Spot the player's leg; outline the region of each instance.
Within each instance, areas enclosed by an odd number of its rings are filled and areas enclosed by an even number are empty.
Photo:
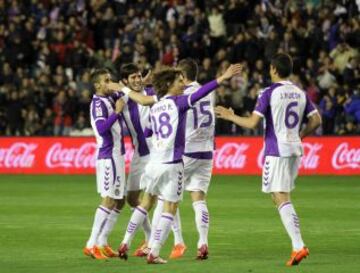
[[[305,247],[301,234],[300,227],[299,219],[292,203],[290,199],[290,194],[282,192],[276,192],[272,193],[272,197],[277,207],[283,224],[292,242],[292,246],[293,250],[290,258],[287,264],[288,266],[297,265],[301,260],[309,255],[309,251],[307,247]]]
[[[152,247],[149,254],[147,259],[149,263],[153,263],[158,264],[165,263],[167,262],[159,257],[161,247],[165,242],[170,232],[172,223],[173,223],[174,217],[177,211],[178,203],[176,202],[164,201],[164,208],[160,218],[160,220],[156,227],[156,231],[155,231],[153,240]]]
[[[132,159],[130,167],[130,173],[128,177],[127,186],[127,201],[131,208],[133,209],[140,204],[140,195],[142,191],[141,181],[141,177],[145,171],[146,166],[149,161],[149,156],[142,156],[142,157],[137,154],[135,154]],[[142,227],[144,231],[145,238],[145,242],[148,242],[150,237],[151,231],[151,227],[149,217],[144,220]]]
[[[125,165],[124,158],[114,153],[110,160],[111,165],[107,166],[106,165],[105,176],[110,177],[104,185],[105,185],[103,194],[107,194],[111,198],[113,199],[113,204],[111,212],[108,216],[106,221],[103,225],[97,241],[97,245],[107,257],[116,257],[117,253],[111,249],[108,243],[108,237],[114,227],[118,217],[121,210],[125,204],[125,198],[124,200],[126,179],[125,172]]]
[[[190,193],[192,198],[194,213],[195,211],[195,221],[197,229],[199,235],[199,239],[197,245],[198,250],[197,255],[197,259],[203,260],[208,258],[208,240],[209,224],[210,220],[209,213],[206,200],[206,194],[202,191],[194,191]]]
[[[153,238],[150,239],[153,240],[151,250],[147,258],[148,263],[154,264],[165,263],[167,262],[159,257],[161,247],[165,242],[171,229],[171,226],[178,208],[178,204],[182,199],[184,184],[183,182],[184,168],[182,163],[178,163],[176,164],[167,164],[162,166],[163,168],[162,174],[159,178],[157,189],[159,193],[164,199],[164,207],[158,224],[157,224],[155,233],[153,233]]]
[[[95,214],[92,228],[90,236],[88,240],[84,249],[84,254],[92,257],[98,259],[106,259],[105,255],[101,255],[103,254],[97,245],[100,232],[112,210],[115,204],[114,200],[111,196],[110,191],[110,183],[113,179],[113,175],[112,168],[113,165],[110,159],[104,159],[100,160],[97,160],[96,165],[97,190],[100,194],[102,198],[101,204],[96,210]]]
[[[184,242],[184,240],[182,234],[182,228],[181,224],[180,211],[178,207],[176,214],[175,214],[173,223],[171,227],[174,237],[174,246],[169,257],[169,258],[174,259],[175,259],[179,258],[183,256],[187,248]]]
[[[114,202],[112,198],[108,197],[104,197],[102,200],[101,204],[99,206],[96,210],[95,214],[92,228],[90,236],[83,251],[85,255],[90,256],[96,259],[105,259],[106,257],[102,253],[99,247],[97,246],[98,238],[102,228],[106,222],[108,217],[109,216],[114,205]]]
[[[113,208],[108,216],[107,220],[104,225],[100,233],[98,240],[98,245],[102,250],[103,253],[108,257],[117,257],[118,253],[113,250],[110,246],[108,242],[108,238],[110,234],[114,228],[115,225],[122,209],[125,204],[125,200],[123,199],[119,199],[121,200],[114,200],[115,204]]]
[[[142,225],[143,231],[144,229],[145,241],[134,251],[134,256],[142,257],[147,255],[148,254],[144,252],[148,247],[148,243],[150,239],[151,231],[151,226],[150,221],[148,216],[147,216],[144,221]],[[129,205],[132,209],[132,212],[140,203],[140,198],[141,190],[133,190],[127,192],[127,201]],[[129,178],[128,182],[131,181]]]
[[[124,238],[120,246],[119,247],[119,257],[126,260],[128,256],[127,257],[127,252],[130,246],[131,242],[134,237],[136,232],[141,225],[142,225],[148,214],[148,211],[151,210],[151,209],[153,205],[156,200],[156,196],[150,195],[149,193],[145,192],[141,201],[140,205],[135,208],[130,219]]]
[[[152,227],[151,234],[148,246],[151,248],[153,243],[153,240],[157,225],[159,223],[164,207],[164,201],[162,197],[160,196],[158,196],[156,206],[153,212],[151,225]]]
[[[301,236],[299,219],[290,198],[290,193],[294,188],[294,181],[297,175],[298,167],[300,163],[300,158],[295,157],[291,158],[282,158],[266,157],[265,161],[265,165],[263,173],[263,192],[270,192],[273,201],[276,205],[283,224],[292,242],[293,251],[290,259],[287,264],[289,266],[298,264],[302,259],[308,256],[309,252],[305,246]]]
[[[186,158],[185,163],[185,176],[187,179],[185,183],[185,190],[190,192],[191,197],[195,214],[195,221],[199,237],[197,245],[197,259],[203,260],[208,258],[208,237],[210,218],[209,212],[206,200],[206,194],[210,185],[212,169],[213,164],[212,160],[200,159]]]

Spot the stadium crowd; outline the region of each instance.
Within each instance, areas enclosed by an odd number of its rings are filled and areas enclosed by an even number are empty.
[[[234,109],[237,114],[250,114],[254,107],[257,95],[262,88],[270,84],[268,69],[269,59],[277,52],[288,52],[293,58],[295,71],[291,80],[304,89],[320,110],[324,123],[318,134],[331,135],[347,135],[360,134],[360,101],[359,60],[360,34],[359,3],[354,0],[331,1],[323,0],[264,0],[260,1],[240,0],[216,1],[106,0],[0,0],[0,135],[85,135],[91,133],[89,121],[89,106],[92,94],[89,82],[90,71],[94,68],[105,67],[110,69],[116,77],[122,64],[132,62],[138,64],[145,73],[162,65],[176,65],[178,60],[187,57],[195,58],[200,64],[199,82],[203,83],[222,73],[231,63],[240,62],[244,65],[243,73],[220,87],[216,94],[217,103]],[[259,135],[262,129],[244,131],[226,121],[218,120],[216,134],[234,134]]]

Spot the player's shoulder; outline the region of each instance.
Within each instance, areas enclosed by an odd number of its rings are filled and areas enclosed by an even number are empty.
[[[104,101],[105,97],[98,96],[94,94],[91,100],[91,104],[93,104],[95,106],[100,106],[105,104],[106,103]]]
[[[266,95],[270,96],[273,92],[275,90],[278,88],[283,86],[283,83],[279,82],[278,83],[274,83],[269,86],[264,88],[259,91],[259,93],[258,97],[260,98],[265,95]]]
[[[156,95],[156,93],[153,87],[151,86],[146,86],[144,89],[144,94],[148,96],[152,96]]]
[[[193,82],[192,82],[185,87],[184,94],[191,94],[197,91],[201,86],[202,85],[195,81]]]

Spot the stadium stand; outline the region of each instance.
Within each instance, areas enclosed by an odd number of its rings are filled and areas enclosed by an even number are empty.
[[[304,89],[321,111],[323,119],[323,128],[316,134],[331,135],[352,135],[360,133],[360,112],[359,59],[360,37],[359,2],[353,0],[331,1],[310,0],[304,1],[265,0],[259,1],[241,0],[215,1],[107,0],[63,0],[0,0],[0,135],[14,136],[19,135],[89,135],[89,108],[92,92],[88,82],[91,69],[98,67],[108,67],[116,77],[121,64],[135,62],[145,71],[164,65],[176,65],[177,61],[185,57],[195,58],[200,64],[199,82],[203,83],[224,71],[230,63],[241,62],[245,68],[242,74],[220,87],[217,93],[217,103],[233,108],[238,115],[252,112],[259,90],[269,84],[268,67],[269,60],[275,52],[288,52],[295,60],[295,70],[292,80]],[[262,129],[242,130],[227,122],[218,120],[216,134],[231,134],[259,135]]]

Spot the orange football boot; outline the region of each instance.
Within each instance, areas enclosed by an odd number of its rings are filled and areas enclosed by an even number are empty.
[[[309,249],[306,247],[304,247],[298,251],[293,251],[290,258],[286,264],[287,266],[291,266],[298,265],[302,260],[308,256],[309,256]]]
[[[171,259],[176,259],[181,258],[184,254],[187,248],[185,244],[176,244],[173,248],[169,257]]]
[[[119,257],[118,253],[113,250],[109,245],[107,245],[103,247],[102,246],[101,250],[103,254],[109,258]]]

